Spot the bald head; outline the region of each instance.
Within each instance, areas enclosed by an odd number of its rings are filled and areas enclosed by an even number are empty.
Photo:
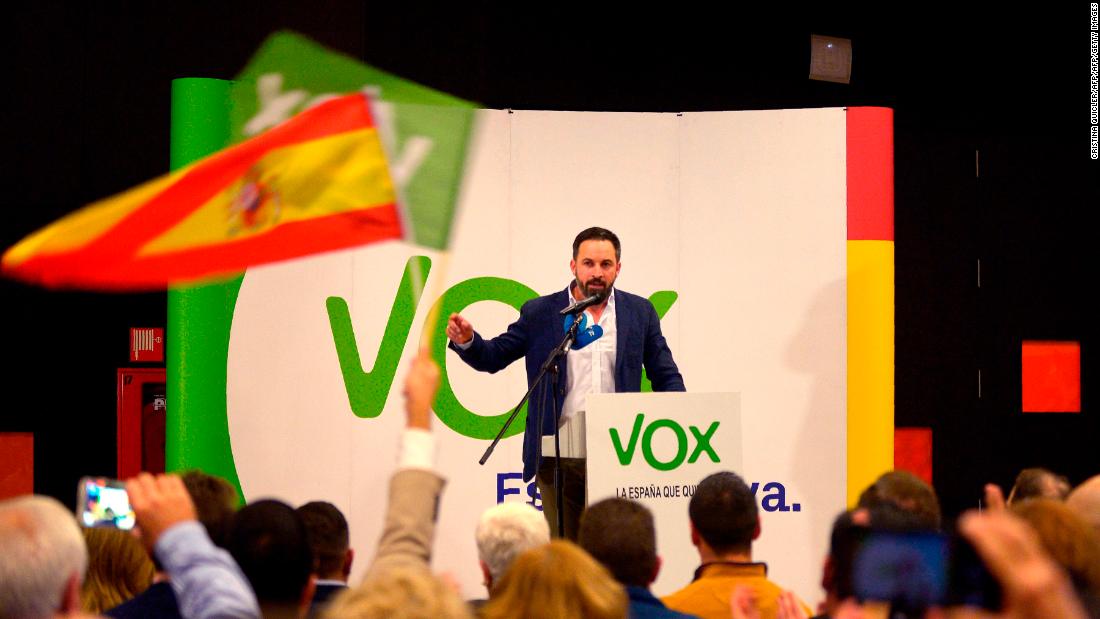
[[[1090,524],[1095,529],[1100,531],[1100,474],[1087,480],[1075,488],[1066,499],[1066,504]]]
[[[0,617],[33,619],[52,616],[58,611],[79,610],[79,589],[87,564],[87,550],[74,516],[58,502],[51,498],[38,496],[24,496],[0,502]]]

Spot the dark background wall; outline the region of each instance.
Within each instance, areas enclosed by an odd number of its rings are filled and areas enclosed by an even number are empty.
[[[898,9],[814,14],[787,8],[766,14],[706,12],[688,8],[630,9],[638,15],[565,8],[527,12],[519,5],[464,12],[387,8],[344,0],[318,0],[307,3],[43,3],[15,8],[4,44],[3,193],[2,247],[82,205],[167,171],[170,80],[188,76],[232,78],[268,33],[287,27],[383,69],[494,108],[664,112],[865,105],[895,108],[896,222],[896,424],[933,428],[935,482],[949,513],[973,506],[985,480],[1008,484],[1022,466],[1044,464],[1079,481],[1100,470],[1094,445],[1100,425],[1089,401],[1092,333],[1086,326],[1084,287],[1088,210],[1097,206],[1097,162],[1088,159],[1089,86],[1088,2],[1015,14],[992,2],[964,10]],[[70,502],[79,475],[115,473],[115,369],[128,365],[128,328],[165,325],[165,295],[104,295],[48,292],[0,280],[0,335],[5,355],[0,431],[35,432],[35,490]],[[1082,413],[1078,415],[1021,415],[1020,411],[1020,340],[1069,339],[1082,342]],[[842,85],[807,80],[810,33],[853,39],[852,84]]]

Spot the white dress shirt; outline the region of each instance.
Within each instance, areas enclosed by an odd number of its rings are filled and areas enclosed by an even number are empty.
[[[613,288],[597,324],[604,330],[601,337],[579,350],[570,350],[567,355],[567,382],[561,416],[559,437],[562,457],[573,458],[586,458],[585,431],[585,419],[586,401],[588,393],[615,393],[615,380],[614,376],[617,351],[615,292]],[[542,449],[543,456],[555,456],[554,436],[543,436]],[[587,324],[592,325],[594,316],[586,309]],[[572,286],[567,290],[572,301]]]

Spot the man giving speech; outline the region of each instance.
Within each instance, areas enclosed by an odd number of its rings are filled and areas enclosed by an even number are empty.
[[[522,306],[519,319],[508,327],[506,332],[490,340],[483,339],[466,319],[456,313],[450,316],[447,327],[450,348],[475,370],[494,373],[525,356],[529,386],[539,372],[541,366],[565,335],[561,310],[586,299],[594,303],[585,309],[584,331],[550,380],[556,398],[539,398],[537,390],[529,403],[523,447],[524,481],[536,476],[546,518],[557,537],[557,508],[554,491],[554,458],[561,456],[564,511],[564,537],[576,540],[580,516],[585,506],[586,476],[585,423],[586,396],[590,393],[640,392],[643,366],[655,391],[685,391],[684,382],[662,333],[656,310],[647,299],[613,288],[621,267],[621,246],[617,235],[606,229],[592,226],[575,237],[570,268],[575,278],[564,291],[530,300]],[[560,413],[560,455],[554,450],[555,412]],[[558,411],[550,409],[550,400],[557,404]]]

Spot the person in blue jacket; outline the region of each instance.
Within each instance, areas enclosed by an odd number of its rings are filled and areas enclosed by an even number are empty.
[[[521,309],[519,318],[502,334],[486,341],[462,315],[450,315],[447,327],[450,348],[475,370],[494,373],[525,356],[529,386],[535,379],[543,362],[562,340],[565,329],[560,311],[574,303],[596,296],[596,302],[585,310],[582,334],[549,381],[555,397],[542,397],[537,389],[529,403],[523,447],[524,481],[536,477],[546,516],[556,536],[563,536],[557,529],[557,507],[553,488],[554,458],[560,456],[563,473],[564,537],[576,540],[580,516],[585,504],[586,458],[584,435],[584,415],[588,393],[639,392],[643,367],[655,391],[685,391],[684,382],[663,335],[656,311],[648,299],[613,288],[621,267],[621,243],[612,231],[594,226],[579,233],[573,243],[573,257],[569,264],[574,278],[565,290],[528,301]],[[554,452],[555,418],[559,418],[561,454]]]

